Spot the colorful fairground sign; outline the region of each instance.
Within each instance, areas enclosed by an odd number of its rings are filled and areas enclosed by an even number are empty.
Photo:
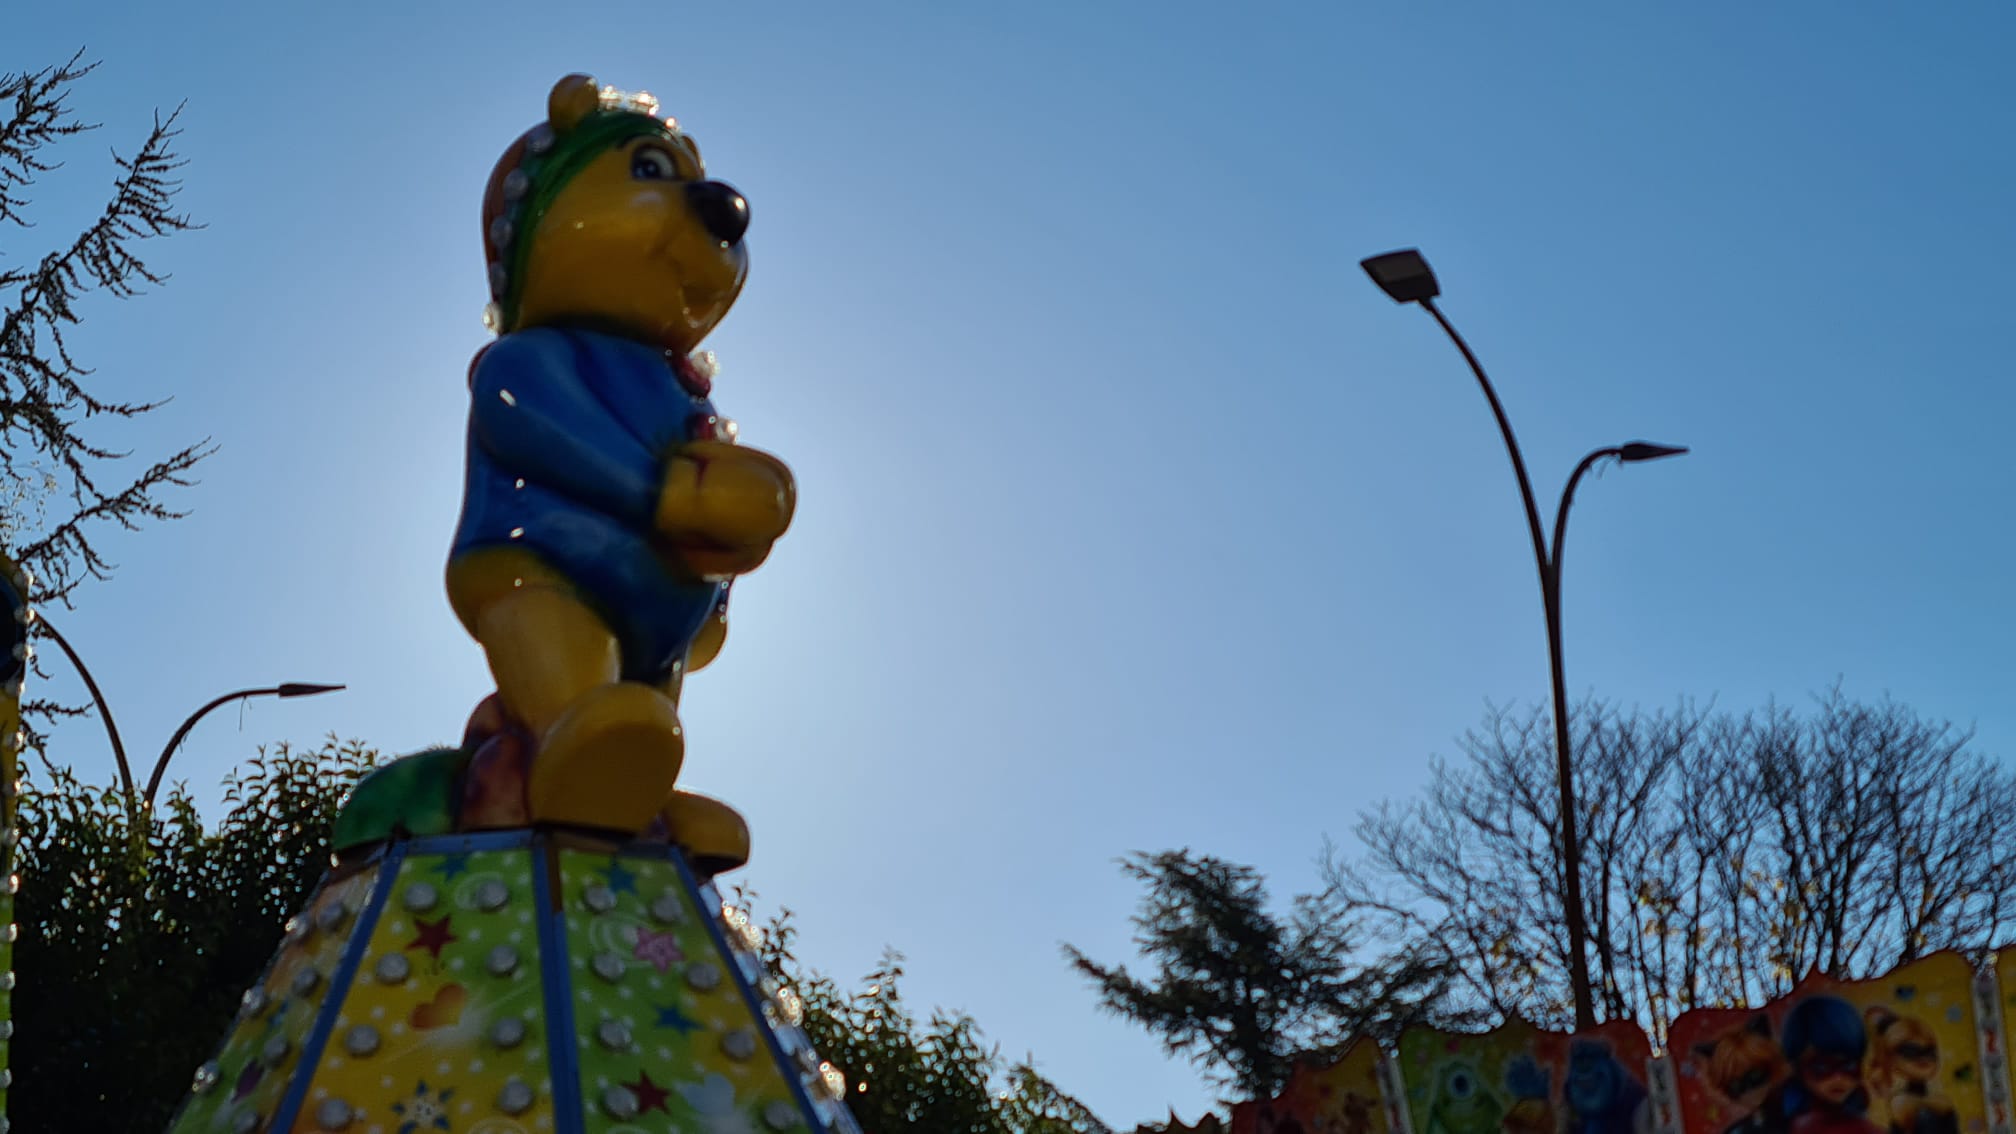
[[[1232,1111],[1233,1134],[2010,1134],[2006,1030],[2016,1018],[2016,948],[1977,966],[1952,951],[1932,954],[1871,980],[1841,981],[1815,973],[1784,996],[1761,1006],[1691,1009],[1669,1022],[1657,1047],[1637,1023],[1620,1020],[1571,1034],[1543,1030],[1515,1021],[1485,1034],[1466,1034],[1419,1028],[1404,1033],[1393,1053],[1361,1040],[1328,1065],[1299,1067],[1278,1097],[1239,1104]]]

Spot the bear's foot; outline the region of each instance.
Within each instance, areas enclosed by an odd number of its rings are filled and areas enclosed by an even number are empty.
[[[686,853],[688,860],[702,877],[709,877],[744,866],[750,857],[750,834],[745,818],[728,804],[708,796],[680,789],[674,791],[659,813],[669,841]]]
[[[683,738],[674,701],[658,689],[639,683],[617,683],[590,690],[566,710],[545,735],[531,764],[527,796],[530,819],[536,823],[557,823],[633,833],[645,831],[671,793],[683,760]]]

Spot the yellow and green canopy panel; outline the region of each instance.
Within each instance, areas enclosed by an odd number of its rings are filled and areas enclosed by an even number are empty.
[[[200,1068],[171,1134],[350,1131],[360,1134],[762,1134],[859,1134],[841,1100],[845,1082],[813,1050],[801,1030],[798,997],[766,976],[753,929],[672,845],[536,828],[393,838],[345,856],[291,923],[272,965],[250,991],[220,1055]]]

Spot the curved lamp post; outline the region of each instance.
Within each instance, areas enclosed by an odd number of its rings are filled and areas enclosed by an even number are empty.
[[[213,710],[231,702],[256,696],[269,695],[286,698],[316,695],[346,689],[345,685],[310,684],[306,683],[284,683],[278,686],[245,689],[223,695],[204,705],[183,722],[165,745],[153,769],[144,793],[145,800],[151,807],[168,764],[177,747],[199,720]]]
[[[107,732],[120,776],[122,787],[129,801],[136,797],[135,786],[122,740],[109,706],[89,669],[74,649],[47,618],[38,617],[35,622],[42,634],[54,642],[66,655],[84,682],[98,710]]]
[[[1542,590],[1548,639],[1564,878],[1564,911],[1571,962],[1569,974],[1578,1032],[1595,1026],[1592,994],[1587,970],[1585,910],[1581,891],[1580,855],[1565,685],[1561,623],[1561,559],[1568,512],[1577,483],[1589,469],[1605,458],[1631,464],[1684,454],[1687,448],[1639,441],[1598,449],[1585,456],[1568,479],[1558,506],[1550,548],[1542,527],[1530,480],[1508,418],[1482,366],[1466,342],[1434,303],[1440,287],[1419,250],[1407,249],[1368,258],[1360,263],[1375,283],[1396,303],[1418,303],[1434,318],[1468,363],[1493,411],[1518,480]]]
[[[164,747],[153,769],[142,798],[151,806],[167,766],[176,748],[200,719],[213,710],[236,700],[264,695],[286,698],[314,695],[343,690],[347,686],[303,683],[284,683],[276,686],[245,689],[223,695],[209,702],[188,717],[178,728]],[[104,723],[121,779],[122,786],[129,800],[137,798],[129,760],[109,706],[93,676],[79,655],[47,619],[38,617],[35,621],[40,630],[64,652],[84,682]]]

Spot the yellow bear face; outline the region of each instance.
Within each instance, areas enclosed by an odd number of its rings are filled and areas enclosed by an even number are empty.
[[[742,237],[750,218],[747,202],[730,185],[706,179],[698,150],[676,127],[640,111],[634,99],[617,107],[584,76],[571,76],[556,87],[549,102],[549,121],[506,155],[492,186],[509,187],[507,165],[533,171],[518,182],[518,200],[486,201],[486,214],[505,217],[505,225],[488,222],[493,264],[505,266],[499,299],[507,313],[504,330],[553,325],[579,326],[651,342],[681,353],[689,351],[726,315],[746,280],[747,256]]]

